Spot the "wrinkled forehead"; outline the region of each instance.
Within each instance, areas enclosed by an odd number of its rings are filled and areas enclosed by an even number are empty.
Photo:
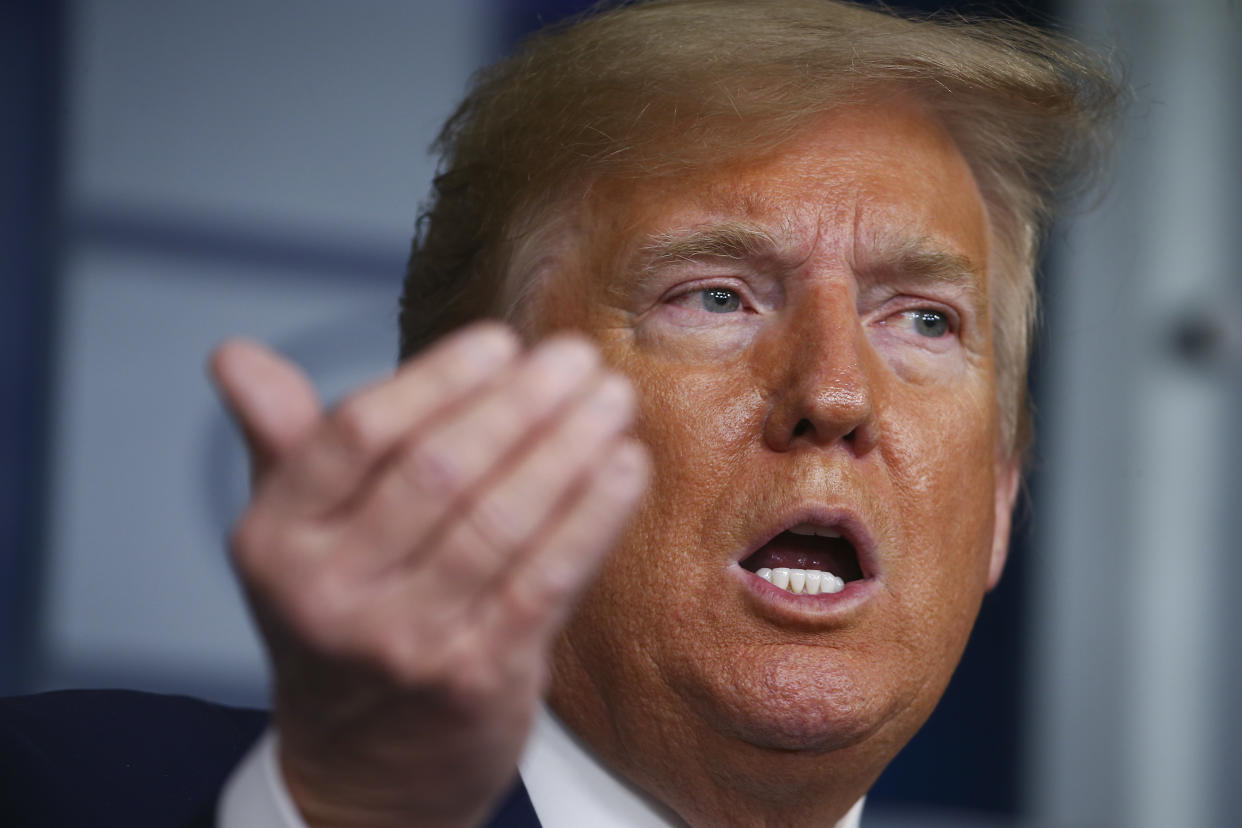
[[[932,251],[967,262],[981,277],[987,272],[990,230],[987,211],[968,163],[936,118],[912,100],[896,100],[884,103],[840,108],[817,118],[780,146],[761,154],[688,168],[675,175],[645,178],[621,177],[594,181],[573,224],[589,265],[575,270],[581,278],[623,269],[639,261],[708,255],[724,258],[772,254],[789,261],[835,246],[837,255],[865,268],[871,255],[891,260],[918,250]]]

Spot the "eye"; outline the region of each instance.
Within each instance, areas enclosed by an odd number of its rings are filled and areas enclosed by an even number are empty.
[[[932,309],[921,309],[906,312],[906,316],[911,322],[914,329],[919,335],[930,338],[938,338],[947,335],[951,330],[950,320],[946,314]]]
[[[715,287],[703,289],[698,292],[700,296],[703,309],[712,313],[729,313],[739,310],[741,306],[741,297],[737,292],[726,288]]]

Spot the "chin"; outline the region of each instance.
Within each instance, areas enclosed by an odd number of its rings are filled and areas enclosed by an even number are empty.
[[[883,731],[889,734],[899,730],[908,737],[922,724],[933,705],[917,705],[918,693],[892,674],[840,664],[824,665],[822,655],[808,658],[806,653],[785,653],[773,657],[739,660],[727,686],[707,694],[708,715],[717,729],[756,747],[772,750],[818,753],[842,750],[863,744]]]
[[[805,709],[786,711],[785,715],[769,711],[744,717],[732,723],[733,735],[750,745],[768,750],[787,751],[816,754],[844,750],[864,743],[877,729],[875,724],[860,721],[847,713],[842,715],[835,711],[823,711],[808,716]]]

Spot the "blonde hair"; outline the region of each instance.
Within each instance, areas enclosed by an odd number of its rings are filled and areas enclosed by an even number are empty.
[[[1108,63],[1065,37],[1017,23],[946,18],[908,18],[835,0],[651,0],[602,10],[535,35],[509,58],[479,73],[468,95],[446,124],[435,146],[443,156],[431,199],[420,220],[406,276],[400,314],[402,357],[460,324],[485,316],[505,316],[509,274],[527,271],[559,204],[580,196],[599,178],[663,176],[775,149],[813,119],[834,108],[896,93],[913,93],[942,121],[973,170],[989,211],[995,242],[993,316],[998,398],[1006,440],[1019,453],[1029,434],[1026,375],[1036,316],[1035,270],[1038,248],[1057,194],[1086,184],[1098,167],[1121,96]]]

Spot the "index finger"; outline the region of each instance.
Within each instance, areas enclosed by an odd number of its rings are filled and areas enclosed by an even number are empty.
[[[299,515],[323,514],[337,507],[359,489],[365,479],[412,429],[450,409],[483,385],[516,357],[520,347],[516,335],[502,324],[479,323],[449,336],[406,363],[391,377],[350,396],[325,416],[311,438],[270,476],[259,497],[282,512]]]

